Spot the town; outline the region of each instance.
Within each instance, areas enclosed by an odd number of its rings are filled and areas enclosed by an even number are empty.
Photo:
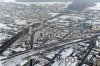
[[[81,39],[81,41],[84,39],[90,38],[90,37],[100,33],[100,3],[95,3],[95,5],[94,6],[90,6],[86,8],[83,10],[72,10],[68,9],[69,7],[73,2],[53,2],[55,3],[48,2],[36,3],[31,3],[27,5],[27,3],[15,2],[2,2],[1,0],[0,5],[0,45],[2,49],[4,50],[0,49],[0,59],[5,61],[3,61],[4,64],[1,63],[1,60],[0,62],[2,66],[29,66],[28,63],[30,58],[34,58],[32,53],[39,54],[37,59],[36,55],[35,58],[34,63],[36,59],[37,61],[37,63],[32,65],[33,66],[42,66],[48,62],[49,58],[55,57],[55,54],[57,51],[58,53],[61,48],[55,46],[61,46],[68,43],[73,42],[71,43],[78,42],[79,40],[80,44],[76,43],[74,45],[68,46],[66,44],[67,49],[64,50],[61,54],[62,56],[60,60],[56,61],[60,58],[56,58],[56,59],[55,63],[51,65],[44,65],[46,66],[76,66],[80,58],[78,57],[78,60],[76,56],[81,56],[78,54],[81,51],[88,49],[88,44],[85,42],[80,42]],[[71,56],[73,60],[73,57],[74,57],[75,62],[72,61],[72,64],[71,62],[67,63],[67,64],[63,61],[61,59],[63,58],[64,61],[65,58],[71,54],[75,54],[72,56]],[[96,46],[96,49],[94,49],[95,51],[97,48],[99,53],[100,46],[99,42],[100,38],[99,36],[98,39]],[[96,61],[92,60],[88,65],[88,63],[84,63],[85,66],[90,66],[96,63]],[[39,55],[43,54],[43,51],[45,56],[46,60],[42,59],[40,59],[41,56]],[[47,50],[45,51],[43,50],[53,47],[57,47],[53,50],[49,49],[47,52]],[[15,35],[19,34],[20,36],[21,30],[22,32],[21,36],[17,39],[16,40],[17,36]],[[11,44],[13,45],[5,45],[3,44],[8,44],[6,43]],[[26,54],[23,54],[23,52],[26,52]],[[78,50],[78,48],[82,48],[81,49]],[[91,54],[90,53],[89,58],[90,58]],[[10,40],[10,39],[12,39],[11,43]],[[29,50],[33,50],[32,52]],[[91,62],[95,62],[95,63],[91,63]],[[89,59],[86,61],[91,60]],[[27,52],[28,50],[29,52],[29,53]],[[22,56],[19,55],[21,55],[22,52]],[[91,57],[91,58],[95,57],[92,55],[94,57]],[[95,60],[97,58],[96,56]],[[25,30],[27,31],[22,31]],[[92,38],[91,41],[92,43]],[[36,51],[39,50],[38,52]],[[11,58],[14,57],[16,58]],[[14,39],[14,43],[13,41]],[[4,47],[3,49],[3,45]],[[75,53],[74,51],[75,49]],[[61,60],[62,62],[61,64]],[[97,66],[99,66],[98,64]],[[14,37],[16,38],[13,38]],[[95,42],[94,43],[95,45]],[[82,44],[82,47],[81,46]],[[84,46],[86,47],[83,47]],[[20,57],[20,60],[19,58]],[[7,59],[9,60],[6,60]],[[25,64],[27,65],[24,65]]]

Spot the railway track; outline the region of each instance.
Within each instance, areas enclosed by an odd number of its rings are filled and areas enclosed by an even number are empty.
[[[96,37],[100,36],[100,34],[95,34],[97,35],[94,35],[90,37],[84,38],[86,39],[81,39],[70,42],[65,41],[67,42],[59,42],[47,44],[40,45],[40,46],[35,48],[32,50],[30,50],[18,53],[14,55],[7,57],[9,58],[1,59],[2,62],[3,60],[3,66],[11,65],[8,63],[14,64],[12,65],[16,65],[20,63],[22,59],[24,59],[29,56],[37,56],[41,53],[46,54],[44,53],[48,53],[52,51],[57,50],[64,47],[70,47],[75,44],[86,41],[92,38],[96,38]],[[0,48],[0,54],[2,54],[6,49],[7,51],[7,47],[8,48],[12,45],[13,45],[15,41],[16,41],[22,36],[23,36],[29,32],[29,28],[27,28],[17,34],[9,40],[4,43]],[[37,25],[37,26],[41,24],[37,24],[34,26],[34,23],[32,26],[33,30],[36,26]],[[52,18],[51,19],[55,18],[62,15],[63,14],[60,14]],[[16,60],[18,57],[19,61],[17,62],[16,62],[15,58]],[[69,34],[65,36],[65,37],[71,34],[69,32]],[[78,26],[75,28],[76,29]]]
[[[9,40],[8,39],[5,43],[4,42],[2,46],[0,46],[0,54],[2,54],[6,49],[7,51],[7,47],[8,48],[12,45],[13,45],[15,41],[16,41],[22,36],[26,34],[28,34],[29,30],[29,27],[25,28],[25,29],[14,36]],[[41,24],[39,23],[34,23],[31,27],[33,28],[39,26]]]
[[[27,51],[20,53],[16,53],[18,54],[10,56],[7,58],[1,60],[9,59],[13,57],[19,56],[20,55],[25,54],[31,51],[33,52],[37,52],[36,53],[32,55],[37,55],[39,53],[44,52],[50,50],[52,51],[53,50],[57,48],[60,49],[58,48],[69,47],[73,45],[78,45],[78,43],[86,41],[92,38],[96,38],[96,37],[100,36],[100,34],[99,34],[97,35],[96,35],[83,39],[76,40],[71,42],[65,43],[59,43],[59,42],[55,44],[54,42],[54,44],[44,45],[43,47],[34,49],[32,50]]]

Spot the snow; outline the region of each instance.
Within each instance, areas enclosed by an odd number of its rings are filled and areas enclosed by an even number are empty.
[[[85,18],[77,16],[74,16],[70,18],[75,21],[81,20],[84,20]]]
[[[29,62],[27,60],[23,60],[20,64],[20,66],[22,66],[26,64],[27,63]]]
[[[38,5],[42,5],[46,4],[50,5],[59,4],[68,4],[66,7],[72,2],[26,2],[28,3],[24,2],[17,2],[15,3],[23,4],[28,6],[32,4]]]
[[[72,16],[64,15],[62,16],[60,16],[60,18],[65,19],[70,18]]]
[[[52,18],[53,17],[59,14],[60,13],[51,13],[53,12],[47,14],[51,14]]]
[[[89,59],[87,60],[91,59],[92,55],[88,55],[87,59]]]
[[[67,66],[76,66],[77,64],[76,58],[75,57],[75,62],[73,62],[73,63],[69,61],[70,62],[66,63]],[[51,65],[53,66],[65,66],[65,61],[64,63],[63,61],[60,65],[59,64],[56,60],[54,64]]]
[[[11,17],[10,16],[9,14],[7,14],[3,16],[7,17]]]
[[[66,49],[61,53],[61,57],[64,59],[68,56],[73,52],[73,49],[71,48],[67,49]],[[53,53],[46,56],[47,57],[52,59],[54,57],[55,53]],[[51,65],[54,66],[59,66],[59,61],[58,63],[55,59],[55,62]],[[65,63],[64,62],[60,64],[60,66],[64,66]]]
[[[65,66],[65,61],[66,57],[68,57],[73,51],[73,49],[71,48],[67,49],[65,49],[61,54],[61,58],[63,58],[63,62],[59,65],[59,61],[58,63],[55,59],[55,62],[51,65],[54,66]],[[76,66],[77,62],[75,61],[74,63],[69,62],[67,65],[70,66],[68,65],[72,66]],[[50,57],[51,56],[52,58],[52,55],[47,56]],[[76,60],[76,58],[74,59]]]
[[[54,66],[59,66],[58,62],[56,60],[54,64],[51,65]]]
[[[0,41],[1,41],[7,38],[7,35],[6,35],[2,33],[0,33]]]
[[[96,46],[99,47],[100,47],[100,42],[98,41],[96,41]]]
[[[15,24],[22,25],[27,25],[27,24],[26,20],[21,20],[17,19],[16,21],[15,19]]]
[[[93,25],[97,25],[96,24],[100,25],[100,21],[99,23],[100,20],[93,22]]]
[[[0,24],[0,28],[5,27],[6,27],[6,25],[1,23]]]
[[[1,60],[0,61],[0,66],[3,66]]]
[[[89,7],[89,9],[94,10],[100,10],[100,3],[96,3],[96,5],[92,7]]]
[[[48,20],[48,22],[52,22],[60,20],[56,18],[55,18],[51,20]]]
[[[3,66],[16,66],[17,65],[17,63],[19,63],[23,61],[20,59],[21,57],[12,58],[11,60],[7,60],[7,62],[3,64]],[[12,61],[11,60],[12,60]]]
[[[0,29],[3,28],[1,29],[6,29],[10,30],[12,28],[8,27],[6,26],[8,25],[1,23],[0,24]]]
[[[47,57],[52,59],[53,58],[55,54],[50,54],[45,57]]]
[[[12,35],[11,35],[4,33],[0,33],[0,43],[1,43],[5,40],[11,38]]]
[[[59,20],[59,22],[63,22],[62,23],[67,21],[63,20]]]
[[[15,49],[10,49],[17,52],[21,51],[25,51],[27,49],[19,47]]]
[[[13,28],[13,30],[18,31],[18,29],[17,28]]]
[[[68,56],[73,52],[73,49],[71,48],[65,50],[63,50],[65,51],[61,53],[62,57],[62,58],[66,58]]]
[[[76,58],[72,60],[74,60],[76,61],[72,63],[70,60],[67,64],[67,66],[76,66],[77,63],[76,59]],[[70,58],[71,58],[71,57],[70,56]]]
[[[50,41],[46,42],[46,44],[57,43],[59,41],[57,40],[48,40]]]
[[[8,58],[7,57],[3,56],[0,56],[0,59]]]
[[[25,59],[25,58],[33,55],[34,54],[39,53],[39,51],[34,51],[30,50],[29,52],[15,57],[12,57],[12,58],[5,61],[5,63],[3,63],[3,66],[17,66],[15,65],[20,64],[20,62],[24,61],[21,59]],[[41,51],[43,51],[42,49]]]
[[[9,50],[7,50],[3,52],[4,57],[5,56],[9,56],[11,53],[11,51]]]

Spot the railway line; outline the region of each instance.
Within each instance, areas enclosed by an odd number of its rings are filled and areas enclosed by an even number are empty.
[[[45,54],[50,52],[53,51],[57,50],[62,48],[73,47],[72,45],[76,45],[80,43],[80,42],[84,42],[89,40],[93,38],[98,38],[96,37],[100,36],[100,34],[96,34],[98,35],[94,35],[90,37],[83,39],[76,40],[71,42],[65,43],[57,43],[56,45],[54,44],[49,44],[47,47],[46,45],[43,47],[31,50],[22,52],[8,57],[9,58],[1,59],[1,61],[3,61],[4,66],[5,66],[10,63],[15,65],[19,64],[21,61],[17,62],[16,61],[15,59],[20,58],[19,60],[25,59],[27,57],[32,57],[30,56],[37,57],[35,56],[39,57],[40,55],[40,53]],[[90,48],[90,50],[91,50],[91,49]],[[11,63],[12,62],[14,63]],[[15,64],[15,63],[16,63],[17,64]]]
[[[8,48],[13,44],[14,44],[15,40],[16,41],[22,36],[26,34],[28,34],[29,30],[29,28],[25,28],[25,29],[14,36],[9,40],[8,39],[5,43],[4,42],[2,46],[0,46],[0,54],[1,54]],[[39,23],[36,23],[31,26],[33,28],[40,25]]]

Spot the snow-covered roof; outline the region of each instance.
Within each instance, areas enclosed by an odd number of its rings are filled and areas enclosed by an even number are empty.
[[[0,23],[0,30],[1,28],[4,29],[8,29],[9,30],[13,28],[7,26],[6,24]]]
[[[16,21],[15,19],[15,24],[22,25],[27,25],[27,24],[26,20],[21,20],[17,19]]]
[[[12,50],[17,52],[21,51],[25,51],[27,49],[19,47],[15,49],[12,49]]]
[[[61,16],[60,17],[60,18],[65,19],[72,17],[67,15],[63,15]]]
[[[51,20],[48,20],[48,22],[52,22],[60,20],[57,18],[55,18]]]
[[[47,14],[51,14],[52,18],[53,17],[59,14],[60,13],[51,13],[53,12]]]
[[[27,63],[29,62],[27,60],[23,60],[20,64],[20,66],[22,66],[26,64]]]
[[[73,50],[74,49],[70,48],[68,49],[67,49],[63,52],[61,54],[63,59],[64,58],[65,58],[70,55],[73,51]]]

